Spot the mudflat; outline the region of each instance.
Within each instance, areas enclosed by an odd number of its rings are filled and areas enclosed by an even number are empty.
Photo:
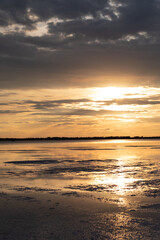
[[[0,239],[5,240],[26,240],[31,239],[47,240],[52,239],[56,240],[69,239],[153,239],[159,239],[160,229],[160,140],[93,140],[91,141],[51,141],[7,143],[0,142],[0,149]]]

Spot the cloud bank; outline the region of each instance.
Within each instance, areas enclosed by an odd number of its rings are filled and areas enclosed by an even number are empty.
[[[130,0],[126,1],[122,0],[47,0],[22,0],[1,0],[0,5],[0,88],[44,88],[86,87],[116,85],[124,85],[159,86],[160,82],[159,80],[160,70],[159,66],[160,58],[159,52],[160,48],[160,32],[159,28],[160,22],[160,0]]]

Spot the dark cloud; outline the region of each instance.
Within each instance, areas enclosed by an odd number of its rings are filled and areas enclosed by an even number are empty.
[[[30,115],[35,116],[33,115],[38,116],[70,116],[95,116],[112,115],[123,114],[135,113],[139,111],[135,111],[129,110],[123,111],[105,110],[98,110],[88,109],[82,108],[84,109],[79,108],[75,108],[73,109],[68,110],[66,109],[60,109],[57,111],[51,110],[53,111],[39,112],[35,112]]]
[[[45,1],[41,0],[38,0],[34,1],[30,1],[32,10],[35,14],[44,19],[48,19],[52,17],[56,17],[64,19],[70,19],[77,18],[82,16],[91,14],[92,15],[96,15],[97,12],[103,10],[106,5],[107,7],[108,0],[80,0],[82,1],[76,0],[49,0]]]
[[[160,100],[152,100],[155,98],[151,99],[153,98],[151,97],[146,98],[148,97],[144,98],[131,98],[117,99],[109,101],[105,101],[101,103],[103,104],[108,105],[114,104],[121,105],[158,105],[160,104]]]
[[[160,100],[158,101],[154,101],[147,99],[125,99],[121,100],[117,100],[116,103],[119,105],[158,105],[160,104]]]
[[[24,1],[18,0],[2,0],[0,3],[0,7],[1,11],[0,13],[1,19],[0,24],[3,25],[9,25],[10,23],[11,22],[16,23],[20,23],[25,25],[29,25],[29,26],[35,23],[37,21],[31,16],[36,15],[38,18],[38,20],[47,20],[53,17],[56,17],[64,19],[69,19],[76,18],[91,14],[92,15],[96,15],[98,11],[101,11],[106,6],[108,1],[106,0],[80,0],[82,1],[76,0],[33,0],[35,1],[29,0],[22,0]]]
[[[0,97],[6,97],[16,95],[18,94],[13,92],[9,92],[3,93],[5,92],[0,92]]]
[[[0,110],[0,114],[12,114],[23,113],[27,111],[23,111],[11,110]]]
[[[137,49],[125,47],[106,47],[102,48],[90,46],[88,48],[80,46],[78,49],[64,50],[63,49],[55,52],[37,51],[35,47],[32,52],[32,47],[24,46],[24,52],[23,50],[18,53],[7,55],[3,54],[0,58],[0,73],[1,71],[0,84],[0,88],[11,88],[38,87],[84,87],[103,86],[113,84],[132,84],[132,79],[128,78],[127,80],[125,76],[135,76],[135,81],[136,85],[159,85],[159,80],[160,69],[159,66],[160,56],[158,53],[158,48],[156,48],[157,52],[152,48],[141,49],[137,48]],[[96,80],[100,76],[104,76],[103,79]],[[119,75],[122,79],[124,75],[124,80],[119,81]],[[28,52],[27,48],[31,48]],[[25,57],[25,49],[27,52]],[[114,74],[114,81],[112,77]],[[5,51],[8,52],[9,48]],[[19,56],[15,55],[19,54]]]
[[[13,23],[30,24],[31,22],[27,16],[27,2],[26,0],[22,1],[18,0],[8,0],[2,1],[4,0],[0,1],[0,24],[3,25],[11,25],[9,24]]]
[[[39,110],[45,111],[44,112],[44,116],[45,114],[58,115],[89,115],[104,114],[109,113],[115,111],[105,110],[100,108],[102,107],[103,109],[104,105],[108,106],[115,105],[133,105],[137,106],[142,105],[159,105],[160,103],[160,96],[158,95],[153,96],[153,95],[149,97],[139,98],[127,98],[108,100],[96,101],[89,99],[82,98],[80,99],[70,99],[50,100],[36,101],[30,100],[20,101],[16,101],[5,103],[0,103],[0,105],[5,105],[21,107],[28,109],[29,106],[30,112],[31,113],[39,114],[34,111]],[[93,108],[93,104],[99,107],[99,110],[88,109],[89,107]],[[6,113],[6,111],[3,112]],[[82,104],[84,105],[79,105]],[[65,121],[66,123],[66,118]]]
[[[113,39],[118,39],[122,37],[130,34],[132,35],[142,31],[149,32],[159,32],[160,14],[160,4],[159,0],[148,1],[144,0],[141,1],[137,0],[133,0],[129,1],[118,1],[120,2],[127,3],[127,6],[125,5],[118,7],[118,12],[119,18],[114,18],[110,21],[104,17],[102,18],[87,20],[81,19],[69,21],[56,24],[49,24],[50,32],[54,32],[56,31],[63,32],[69,34],[73,33],[74,34],[81,35],[90,39],[106,39],[104,40]],[[112,10],[113,9],[109,9],[107,13],[111,16],[113,15]],[[102,11],[102,17],[105,14],[105,11]]]
[[[18,0],[2,0],[0,3],[0,25],[4,27],[0,36],[0,88],[63,87],[86,87],[114,85],[123,84],[134,85],[146,85],[159,86],[160,66],[159,68],[160,57],[159,53],[160,47],[159,41],[160,37],[159,25],[160,25],[160,0],[130,0],[126,1],[122,0],[118,1],[96,0],[36,0],[26,0],[22,1]],[[36,29],[38,21],[40,25],[47,24],[49,32],[41,36],[29,36],[26,31]],[[22,30],[15,29],[12,31],[7,28],[13,29],[13,23],[21,24]],[[103,77],[102,80],[97,81],[97,77]],[[58,23],[52,19],[57,18]]]
[[[52,100],[36,101],[28,100],[21,102],[14,102],[14,104],[23,105],[28,104],[32,106],[32,108],[36,109],[40,109],[49,110],[52,108],[65,107],[69,106],[71,107],[76,104],[83,103],[89,105],[95,104],[100,106],[107,105],[117,104],[118,105],[159,105],[160,103],[160,97],[159,95],[155,95],[155,96],[146,97],[142,98],[126,98],[118,99],[103,101],[96,101],[89,99],[70,99]]]
[[[48,109],[58,107],[60,107],[65,104],[68,104],[73,105],[71,104],[86,103],[92,101],[88,99],[60,99],[62,100],[58,100],[48,101],[50,100],[44,101],[33,101],[31,100],[25,101],[21,104],[30,104],[33,108],[38,109]],[[17,103],[20,104],[22,103]]]

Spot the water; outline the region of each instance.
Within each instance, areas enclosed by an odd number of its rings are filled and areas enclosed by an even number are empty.
[[[3,217],[1,221],[0,235],[0,239],[10,239],[14,240],[33,239],[129,239],[159,239],[160,229],[159,224],[160,220],[160,141],[156,140],[111,140],[101,141],[70,141],[58,142],[54,141],[46,142],[0,143],[0,195],[1,203],[0,212]]]

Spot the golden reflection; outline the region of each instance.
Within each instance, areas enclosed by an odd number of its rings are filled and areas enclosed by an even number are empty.
[[[125,196],[127,196],[128,192],[128,191],[132,190],[130,186],[136,180],[132,177],[128,177],[129,172],[130,172],[132,167],[128,167],[128,163],[132,161],[132,160],[136,158],[135,156],[127,155],[126,155],[117,160],[116,168],[112,170],[112,171],[109,175],[105,173],[97,175],[94,181],[96,185],[103,185],[105,188],[118,196],[118,201],[119,199],[120,204],[126,205],[127,204]],[[126,164],[127,162],[127,166],[126,168]],[[106,184],[106,188],[105,186]]]
[[[127,188],[127,185],[132,183],[134,182],[134,178],[127,178],[126,174],[124,172],[119,174],[115,177],[107,177],[106,175],[102,175],[96,176],[96,177],[95,181],[98,186],[98,184],[103,185],[108,185],[112,187],[112,190],[118,194],[125,195],[126,191],[130,189]]]
[[[128,143],[129,142],[128,138],[127,140],[123,139],[112,139],[114,140],[109,140],[110,143]],[[105,141],[104,141],[105,143],[107,142]],[[129,157],[127,156],[126,156],[127,158]]]

